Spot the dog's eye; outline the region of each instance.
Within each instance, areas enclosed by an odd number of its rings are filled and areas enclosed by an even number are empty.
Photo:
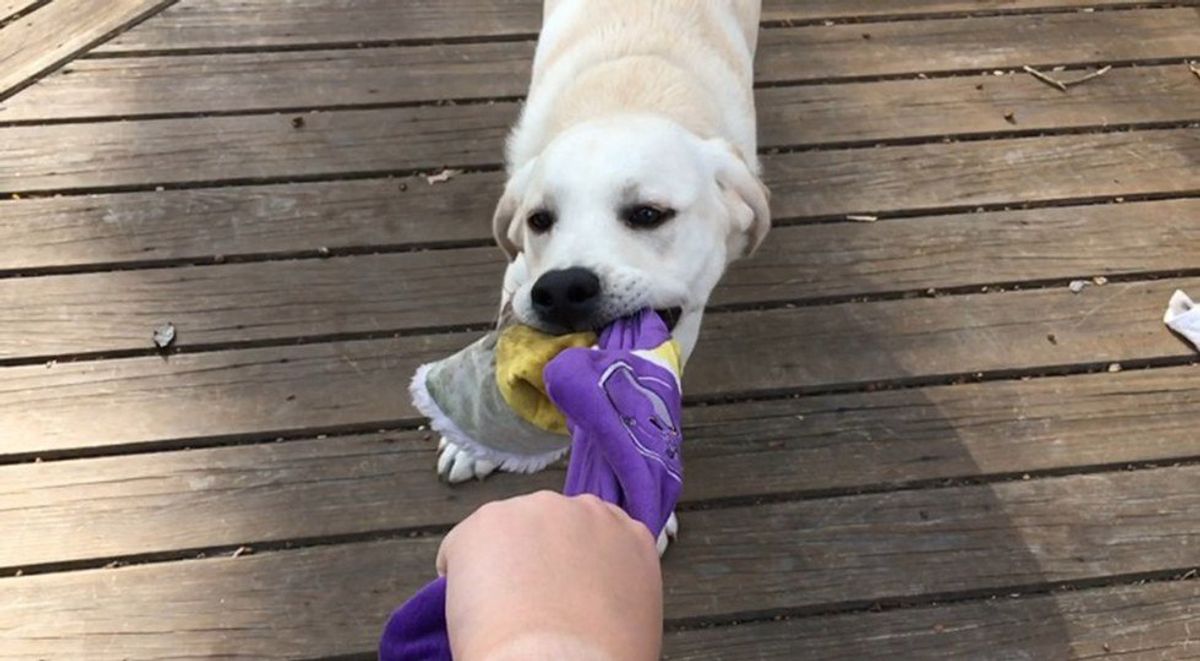
[[[636,228],[643,229],[657,227],[671,218],[675,214],[674,210],[668,209],[660,209],[652,206],[640,205],[629,209],[625,214],[625,219],[628,224]]]
[[[548,211],[540,210],[532,213],[528,216],[527,221],[528,225],[534,232],[539,233],[548,231],[553,225],[555,221],[553,214]]]

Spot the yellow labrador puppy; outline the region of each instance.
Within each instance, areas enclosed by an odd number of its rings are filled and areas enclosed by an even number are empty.
[[[507,145],[507,184],[494,213],[494,235],[511,260],[503,297],[519,320],[552,333],[595,328],[646,306],[667,316],[687,359],[695,345],[705,304],[729,262],[754,251],[770,227],[767,193],[758,176],[752,69],[760,11],[759,0],[546,0],[528,100]],[[495,465],[475,458],[466,450],[444,442],[438,470],[452,482],[487,475]]]

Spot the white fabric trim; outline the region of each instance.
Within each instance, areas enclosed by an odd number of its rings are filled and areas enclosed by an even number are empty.
[[[422,414],[429,418],[431,427],[449,441],[465,449],[477,457],[490,461],[498,465],[501,470],[518,473],[531,473],[538,472],[565,455],[569,450],[569,444],[561,449],[534,455],[524,455],[498,450],[469,436],[443,411],[429,392],[426,383],[428,374],[434,363],[420,365],[414,374],[409,388],[413,403]]]

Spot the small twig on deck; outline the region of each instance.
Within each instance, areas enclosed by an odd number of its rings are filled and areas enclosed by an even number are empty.
[[[1195,63],[1189,61],[1187,64],[1190,71],[1200,80],[1200,67],[1197,67]]]
[[[1068,87],[1080,84],[1092,79],[1102,76],[1112,69],[1112,65],[1107,65],[1098,70],[1085,75],[1079,78],[1067,81],[1063,81],[1063,84]]]
[[[1107,65],[1098,70],[1072,80],[1060,80],[1052,77],[1030,66],[1026,65],[1022,68],[1039,80],[1057,88],[1061,91],[1066,92],[1068,88],[1088,81],[1101,76],[1105,74],[1112,69],[1112,65]]]
[[[1066,92],[1068,87],[1061,81],[1039,71],[1031,66],[1025,65],[1022,69],[1039,80],[1047,84],[1057,88],[1061,91]]]

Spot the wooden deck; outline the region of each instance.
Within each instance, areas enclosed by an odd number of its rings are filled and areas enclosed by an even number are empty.
[[[766,0],[758,65],[760,140],[777,225],[758,257],[735,267],[717,293],[686,381],[688,482],[681,508],[682,537],[665,558],[668,659],[1200,658],[1200,475],[1200,355],[1162,326],[1162,310],[1175,288],[1200,293],[1200,79],[1186,63],[1200,57],[1200,10],[1194,1],[1050,0]],[[483,501],[562,484],[561,469],[450,488],[435,479],[433,445],[405,391],[414,366],[462,347],[491,321],[504,259],[491,244],[488,220],[501,183],[501,144],[524,93],[541,8],[535,0],[0,0],[0,659],[370,658],[386,614],[429,578],[440,535]],[[1111,64],[1106,74],[1062,92],[1021,71],[1025,64],[1066,80]],[[171,321],[179,339],[165,355],[151,345],[151,330]],[[424,179],[448,166],[465,171],[441,184]],[[1069,282],[1099,282],[1073,294]]]

